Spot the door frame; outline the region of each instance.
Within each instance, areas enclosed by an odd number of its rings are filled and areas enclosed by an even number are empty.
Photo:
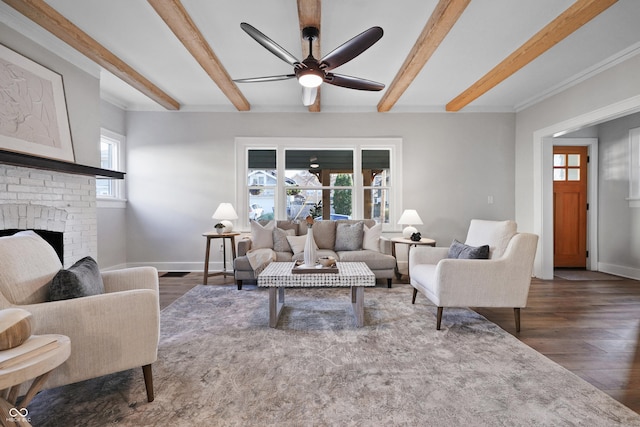
[[[553,164],[553,146],[586,146],[588,159],[587,168],[587,202],[590,208],[587,212],[586,237],[586,247],[589,254],[586,261],[586,270],[597,270],[598,250],[597,240],[598,198],[598,138],[565,138],[559,137],[553,139],[550,146],[551,152],[551,178],[551,195],[553,198],[553,182],[552,178]],[[551,224],[553,228],[553,213],[551,219]],[[554,255],[552,251],[552,264]]]
[[[632,114],[640,111],[640,94],[626,99],[568,119],[534,131],[533,138],[533,232],[539,235],[539,242],[534,263],[534,275],[539,278],[549,280],[553,279],[553,225],[552,162],[552,148],[554,136],[561,136],[567,133]],[[591,261],[597,262],[597,252]],[[596,205],[592,208],[597,211],[598,206]],[[593,237],[597,238],[597,231]]]

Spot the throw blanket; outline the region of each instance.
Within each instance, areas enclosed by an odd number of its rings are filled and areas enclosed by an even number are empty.
[[[276,254],[274,250],[269,248],[260,248],[258,249],[250,249],[246,254],[249,262],[251,266],[254,271],[254,275],[256,278],[269,263],[276,260]]]

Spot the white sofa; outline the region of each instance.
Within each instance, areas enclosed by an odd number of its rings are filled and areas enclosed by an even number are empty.
[[[410,283],[414,287],[412,303],[414,303],[418,292],[422,293],[438,307],[436,328],[440,331],[443,307],[509,307],[514,309],[516,331],[520,331],[520,308],[526,307],[538,237],[529,233],[518,233],[516,223],[512,221],[490,221],[473,219],[470,224],[465,244],[474,247],[489,245],[489,259],[448,259],[449,247],[417,247],[412,249],[409,256]]]
[[[48,285],[62,266],[54,249],[43,239],[33,232],[28,231],[5,237],[0,237],[0,309],[16,307],[32,312],[32,334],[61,334],[70,337],[71,354],[67,361],[52,372],[43,388],[51,388],[142,366],[149,403],[154,400],[151,364],[156,360],[159,335],[159,308],[158,275],[154,267],[141,267],[101,273],[106,293],[98,295],[48,302]]]

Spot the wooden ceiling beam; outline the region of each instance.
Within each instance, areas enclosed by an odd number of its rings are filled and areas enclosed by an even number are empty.
[[[177,110],[181,107],[179,103],[127,64],[42,0],[2,0],[7,4],[69,45],[96,63],[150,98],[168,110]]]
[[[149,3],[190,53],[236,108],[240,111],[250,111],[250,104],[239,89],[217,57],[213,50],[195,24],[182,4],[179,0],[148,0]]]
[[[496,86],[568,36],[618,1],[616,0],[578,0],[566,10],[480,79],[446,105],[446,111],[458,111]]]
[[[387,112],[392,108],[413,81],[453,27],[468,5],[471,0],[440,0],[434,10],[413,47],[392,82],[379,102],[377,108],[379,112]]]
[[[300,35],[305,27],[316,27],[320,33],[321,21],[321,0],[297,0],[298,13],[300,30]],[[314,103],[308,107],[310,112],[320,112],[321,86],[317,88],[317,95]],[[315,54],[314,56],[318,59],[321,57],[320,36],[312,43],[312,48]],[[309,46],[307,41],[302,38],[302,47],[303,59],[309,55]]]

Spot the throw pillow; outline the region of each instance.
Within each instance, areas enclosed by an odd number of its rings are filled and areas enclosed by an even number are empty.
[[[307,235],[300,236],[285,236],[294,254],[303,253],[307,239]],[[314,244],[318,250],[318,248],[314,240]]]
[[[361,220],[355,223],[339,222],[336,227],[336,234],[335,251],[353,251],[362,249],[363,239],[363,228],[364,224]]]
[[[273,240],[273,231],[275,227],[275,221],[269,221],[266,225],[262,226],[259,222],[255,221],[251,221],[251,249],[269,248],[273,248],[274,241]]]
[[[273,232],[273,250],[276,252],[292,252],[291,247],[287,239],[287,236],[295,236],[295,230],[291,229],[284,230],[280,228],[275,228]]]
[[[49,300],[53,301],[69,299],[100,294],[104,293],[104,286],[97,262],[89,256],[78,261],[67,270],[61,269],[54,277],[49,287]]]
[[[363,230],[363,239],[362,248],[366,250],[370,250],[380,252],[380,240],[382,228],[382,224],[380,223],[375,225],[370,228],[364,225]]]
[[[476,247],[471,246],[461,243],[455,239],[449,249],[448,254],[448,258],[465,259],[489,259],[489,245],[484,245]]]

